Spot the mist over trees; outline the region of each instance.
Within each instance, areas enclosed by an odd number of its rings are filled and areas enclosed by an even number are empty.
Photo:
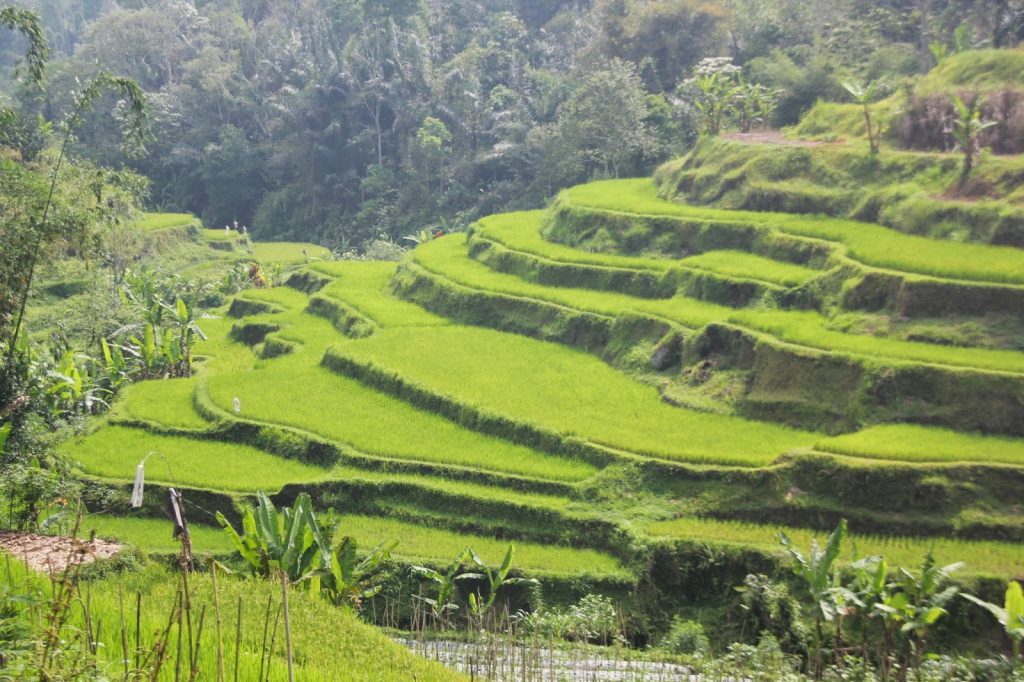
[[[686,150],[701,126],[687,80],[703,57],[730,57],[749,81],[775,93],[771,124],[791,123],[818,98],[848,99],[843,80],[897,79],[929,69],[942,50],[1013,45],[1024,35],[1024,2],[949,0],[728,0],[596,0],[587,3],[552,0],[301,0],[293,3],[276,0],[26,0],[20,4],[41,14],[52,55],[42,96],[7,77],[24,46],[13,32],[0,32],[0,106],[21,115],[16,127],[29,145],[40,111],[52,121],[68,108],[75,86],[103,68],[136,80],[150,97],[153,135],[143,155],[126,161],[120,148],[118,111],[98,107],[73,149],[75,154],[109,166],[127,165],[150,179],[152,208],[197,213],[208,225],[245,224],[258,239],[310,239],[344,251],[382,236],[394,240],[423,228],[457,227],[495,211],[538,207],[560,188],[594,177],[644,175],[658,162]]]

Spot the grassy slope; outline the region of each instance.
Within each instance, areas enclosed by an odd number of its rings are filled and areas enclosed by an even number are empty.
[[[648,270],[663,272],[676,265],[681,265],[728,275],[784,285],[798,285],[820,274],[816,270],[743,252],[729,251],[714,251],[677,260],[661,258],[617,255],[582,251],[543,239],[539,227],[545,213],[539,211],[500,214],[486,217],[476,223],[474,229],[477,233],[512,249],[560,262],[575,263],[617,268]]]
[[[767,464],[783,451],[813,442],[814,435],[775,425],[748,421],[736,417],[696,413],[664,404],[653,387],[641,385],[593,356],[562,346],[484,329],[452,326],[381,331],[369,338],[335,345],[331,351],[361,363],[370,363],[429,390],[483,410],[537,426],[544,430],[627,451],[680,460],[751,466]]]
[[[404,682],[413,679],[423,682],[452,682],[468,678],[413,655],[356,617],[299,588],[289,594],[296,678],[305,682]],[[122,633],[118,623],[128,620],[127,641],[133,641],[135,632],[134,607],[120,608],[121,602],[135,602],[128,596],[141,595],[143,646],[152,646],[155,634],[164,629],[175,598],[177,578],[161,565],[151,565],[143,571],[119,574],[89,584],[90,610],[99,639],[97,649],[112,678],[121,677]],[[241,655],[238,659],[238,680],[258,680],[264,638],[263,623],[268,597],[277,605],[280,589],[272,582],[222,576],[218,580],[218,597],[222,610],[222,647],[229,676],[235,668],[236,610],[242,604]],[[199,665],[203,673],[201,679],[214,679],[216,668],[215,628],[211,625],[215,602],[209,574],[199,572],[189,579],[193,612],[205,610],[207,615],[199,653]],[[5,579],[20,591],[28,588],[40,595],[50,590],[50,582],[38,574],[28,574],[18,561],[10,561]],[[283,640],[279,633],[270,665],[269,680],[287,679]],[[159,680],[174,680],[174,634],[172,630],[168,665],[164,665]],[[81,627],[81,610],[76,608],[69,619],[71,627]]]
[[[694,206],[658,199],[654,183],[648,179],[598,181],[565,190],[563,195],[570,203],[584,207],[644,215],[667,215],[703,221],[754,224],[785,233],[836,242],[845,246],[850,257],[868,265],[917,274],[972,281],[1024,284],[1024,252],[1016,248],[942,241],[906,234],[878,225],[828,217],[726,210]]]
[[[848,541],[856,550],[858,558],[882,554],[891,565],[899,565],[916,570],[929,550],[933,551],[937,560],[942,565],[965,560],[967,572],[999,575],[1020,575],[1024,570],[1024,553],[1019,545],[995,542],[979,542],[941,538],[911,538],[852,535]],[[720,542],[756,547],[768,550],[780,550],[776,532],[783,531],[801,548],[808,548],[813,538],[821,543],[826,534],[797,529],[709,519],[681,518],[676,520],[656,522],[648,525],[645,529],[651,535],[705,542]]]
[[[772,335],[784,341],[817,349],[841,351],[861,356],[900,361],[910,361],[1011,372],[1024,372],[1024,354],[1014,351],[951,347],[840,332],[826,328],[826,318],[816,312],[748,309],[737,309],[680,296],[669,299],[645,299],[611,292],[543,286],[490,270],[486,266],[465,257],[465,246],[458,235],[433,241],[419,248],[413,254],[415,261],[429,270],[469,287],[543,300],[578,309],[614,316],[626,311],[645,312],[695,329],[712,322],[730,322]],[[533,231],[538,225],[524,216],[523,229]]]

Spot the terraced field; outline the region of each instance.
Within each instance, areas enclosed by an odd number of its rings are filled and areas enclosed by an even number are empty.
[[[442,563],[467,544],[496,563],[508,541],[518,543],[517,569],[543,577],[547,599],[565,600],[588,589],[605,589],[651,614],[691,595],[636,596],[644,581],[677,580],[682,567],[661,564],[663,547],[709,543],[737,561],[749,550],[777,562],[775,533],[781,528],[805,545],[846,516],[861,554],[882,552],[894,563],[915,564],[932,547],[941,560],[967,560],[969,574],[1024,575],[1024,513],[1019,503],[1024,474],[1024,353],[997,344],[952,346],[895,336],[875,321],[941,318],[934,305],[1011,316],[1024,283],[1024,250],[913,237],[884,227],[825,217],[729,211],[662,200],[650,179],[594,182],[564,192],[549,210],[485,217],[466,235],[450,235],[419,246],[398,263],[333,261],[309,244],[254,245],[256,259],[272,258],[290,272],[288,286],[244,291],[206,321],[196,378],[133,385],[94,431],[67,446],[85,474],[126,488],[140,460],[155,491],[174,484],[196,500],[197,550],[224,553],[225,539],[208,526],[212,510],[229,512],[261,488],[285,504],[305,490],[364,545],[397,538],[397,561]],[[89,517],[92,528],[158,551],[173,549],[159,534],[158,503],[150,501],[137,512]],[[208,233],[231,245],[239,236]]]

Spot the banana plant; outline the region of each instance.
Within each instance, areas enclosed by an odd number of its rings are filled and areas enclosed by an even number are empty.
[[[946,606],[958,593],[959,587],[946,585],[951,574],[962,566],[961,562],[939,567],[930,551],[925,557],[919,576],[901,567],[900,577],[893,586],[895,591],[888,603],[877,607],[889,614],[890,618],[901,625],[899,631],[906,639],[914,658],[914,666],[918,669],[927,647],[927,640],[931,627],[947,613]]]
[[[196,306],[187,304],[180,296],[172,306],[165,303],[161,304],[170,317],[171,322],[178,335],[174,343],[174,347],[176,351],[172,371],[175,376],[186,377],[191,375],[191,348],[196,336],[205,341],[207,336],[197,324],[197,319],[209,319],[210,315],[203,313],[199,313]]]
[[[324,588],[329,599],[335,604],[358,609],[364,600],[371,598],[380,592],[381,585],[372,583],[384,560],[390,559],[390,552],[399,542],[380,543],[366,554],[362,559],[358,558],[356,541],[348,536],[344,536],[330,555],[329,565],[324,578]]]
[[[952,123],[952,135],[963,155],[962,167],[959,182],[963,186],[975,165],[975,160],[979,151],[978,139],[981,132],[995,125],[995,122],[982,120],[982,115],[980,98],[976,95],[965,102],[959,95],[951,98],[955,113]]]
[[[887,83],[882,79],[876,79],[866,84],[856,81],[843,81],[842,86],[851,96],[856,104],[862,107],[869,144],[870,154],[875,155],[879,152],[878,138],[881,131],[874,128],[870,109],[870,105],[885,88]]]
[[[509,578],[508,575],[511,569],[515,546],[510,544],[501,566],[495,570],[490,569],[473,550],[469,550],[470,559],[477,568],[479,572],[463,574],[459,579],[483,579],[487,584],[488,588],[486,598],[476,593],[470,593],[468,600],[471,614],[480,620],[491,610],[502,587],[519,584],[539,584],[536,579],[516,578]]]
[[[810,553],[806,556],[796,548],[791,540],[785,533],[779,532],[777,536],[780,543],[793,560],[795,574],[802,580],[809,595],[813,606],[815,626],[814,631],[814,654],[815,676],[820,677],[823,668],[822,653],[824,642],[824,622],[831,623],[844,614],[849,605],[856,602],[856,597],[852,592],[841,585],[837,561],[847,533],[847,521],[843,519],[827,539],[823,548],[818,544],[817,540],[812,540]]]
[[[965,593],[959,595],[969,601],[989,611],[1003,627],[1007,636],[1011,643],[1013,658],[1015,664],[1021,658],[1022,648],[1022,642],[1024,642],[1024,592],[1019,582],[1011,579],[1005,592],[1004,603],[1002,607]]]
[[[264,491],[258,491],[256,509],[247,509],[243,512],[242,521],[243,534],[239,534],[221,513],[217,512],[217,520],[231,538],[236,550],[259,575],[269,577],[279,572],[285,575],[291,583],[309,583],[314,591],[320,591],[320,568],[331,553],[315,517],[309,495],[305,493],[300,494],[291,508],[285,507],[278,511]]]
[[[443,627],[447,627],[449,623],[449,615],[459,608],[454,602],[456,593],[457,581],[464,578],[458,572],[469,558],[471,550],[467,547],[454,558],[443,574],[436,570],[426,566],[411,566],[412,572],[433,582],[437,587],[438,592],[435,598],[418,597],[431,608],[434,619]]]

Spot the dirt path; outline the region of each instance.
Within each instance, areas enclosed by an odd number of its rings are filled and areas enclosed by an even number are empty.
[[[31,533],[8,531],[0,531],[0,551],[5,551],[24,561],[35,570],[43,572],[60,572],[66,569],[71,562],[90,563],[98,559],[111,557],[121,550],[121,545],[114,542],[96,539],[91,542],[84,540],[74,541],[69,537],[39,535]]]

